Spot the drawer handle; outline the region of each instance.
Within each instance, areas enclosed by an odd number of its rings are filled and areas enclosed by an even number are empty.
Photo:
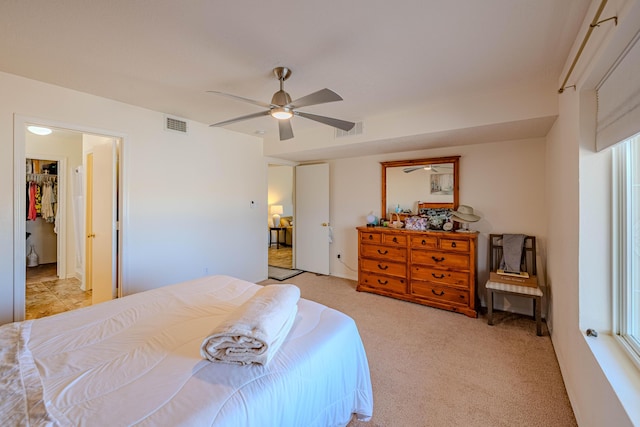
[[[377,252],[382,255],[386,255],[388,252],[388,250],[384,250],[384,252],[379,249],[378,248]]]
[[[445,260],[445,257],[438,258],[434,256],[430,257],[436,262],[441,262]]]
[[[383,270],[387,270],[388,268],[388,266],[386,265],[384,266],[380,264],[377,265],[379,269]]]
[[[388,284],[388,280],[383,281],[379,279],[377,279],[378,283],[382,285],[384,285]]]
[[[439,279],[441,279],[445,277],[445,274],[437,275],[433,273],[432,272],[432,277]]]
[[[373,239],[373,235],[369,235],[368,239],[369,237],[369,240],[371,240]]]
[[[394,237],[392,241],[395,243],[397,243],[398,242],[397,237]]]
[[[426,240],[423,239],[421,242],[422,245],[426,245]]]
[[[452,242],[451,246],[454,248],[456,247],[456,242]]]
[[[436,293],[435,290],[432,289],[431,291],[434,295],[438,296],[442,296],[444,295],[444,291],[440,291],[440,293]]]

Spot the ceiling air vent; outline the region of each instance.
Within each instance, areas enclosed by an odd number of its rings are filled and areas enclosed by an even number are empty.
[[[183,133],[187,133],[187,122],[183,120],[181,120],[171,117],[165,116],[165,129],[168,130]]]
[[[349,131],[346,131],[336,128],[336,138],[348,137],[350,136],[359,135],[363,133],[363,122],[357,122],[353,128]]]

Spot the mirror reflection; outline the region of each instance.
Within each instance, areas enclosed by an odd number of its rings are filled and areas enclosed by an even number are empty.
[[[426,159],[388,162],[382,162],[383,172],[383,203],[382,216],[386,217],[394,213],[411,214],[415,215],[420,213],[420,209],[433,208],[453,208],[457,207],[458,172],[457,167],[459,157]]]

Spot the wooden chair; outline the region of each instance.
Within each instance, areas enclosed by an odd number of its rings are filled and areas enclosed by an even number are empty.
[[[486,284],[486,297],[488,324],[493,326],[493,295],[496,293],[514,295],[533,299],[534,317],[536,321],[536,331],[538,336],[542,336],[541,305],[541,301],[543,293],[538,285],[532,286],[523,286],[515,284],[504,283],[492,281],[490,277]],[[527,272],[531,276],[537,276],[536,255],[536,242],[534,236],[525,236],[521,262],[520,271]],[[503,253],[503,235],[499,234],[491,234],[489,244],[489,267],[492,272],[496,272],[499,268]]]

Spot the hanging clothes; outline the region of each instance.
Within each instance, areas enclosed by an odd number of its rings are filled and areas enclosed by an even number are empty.
[[[36,200],[36,196],[38,185],[34,182],[29,182],[29,206],[27,220],[35,221],[37,217]]]
[[[57,199],[58,195],[57,180],[57,175],[41,174],[30,174],[27,177],[26,196],[27,220],[35,221],[38,216],[42,217],[46,221],[53,224],[57,219]]]
[[[45,181],[42,186],[41,213],[42,219],[49,223],[54,222],[55,218],[54,198],[53,191],[53,185],[51,181]]]
[[[36,215],[41,214],[42,204],[42,190],[40,185],[36,183],[35,188],[35,201]]]
[[[29,219],[30,205],[30,184],[31,184],[28,180],[26,183],[26,195],[25,199],[26,203],[26,207],[25,209],[27,220]]]

